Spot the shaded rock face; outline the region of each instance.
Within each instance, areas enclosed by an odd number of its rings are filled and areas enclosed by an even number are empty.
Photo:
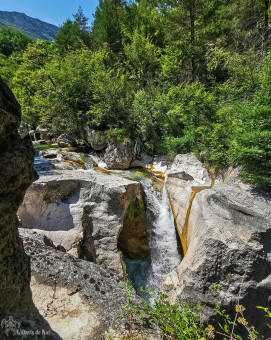
[[[132,160],[132,152],[129,143],[122,144],[118,143],[113,143],[115,144],[111,144],[106,148],[104,158],[107,165],[109,169],[124,170],[129,168]]]
[[[147,237],[147,229],[146,227],[148,223],[143,200],[137,199],[131,203],[125,214],[123,222],[123,227],[119,236],[118,240],[118,244],[121,250],[131,258],[136,259],[143,259],[149,256],[149,249]]]
[[[107,338],[107,334],[113,335],[115,339],[122,339],[128,335],[129,323],[129,316],[124,315],[123,308],[127,303],[127,293],[124,289],[127,285],[116,276],[93,263],[77,259],[67,254],[56,250],[44,244],[44,239],[38,234],[30,230],[21,229],[20,234],[24,242],[25,251],[31,256],[31,268],[32,276],[31,285],[34,303],[55,332],[59,334],[62,339],[69,340],[77,339],[84,340],[90,339],[103,340]],[[148,323],[140,317],[136,319],[133,328],[132,339],[149,340],[161,339],[160,334],[156,329],[148,328]],[[141,299],[132,293],[132,303],[141,309]]]
[[[219,183],[208,189],[210,179],[204,168],[200,168],[200,162],[191,163],[192,156],[183,155],[178,157],[178,161],[169,173],[166,184],[170,199],[175,212],[177,227],[182,231],[190,204],[190,212],[187,225],[186,238],[187,251],[181,264],[171,273],[164,278],[163,288],[168,294],[172,302],[179,298],[187,297],[194,302],[205,306],[204,311],[206,319],[210,318],[213,312],[210,291],[212,282],[220,285],[222,289],[218,297],[221,304],[226,310],[233,312],[240,296],[240,303],[246,307],[245,315],[248,321],[256,326],[257,330],[267,334],[268,330],[263,312],[255,308],[260,305],[270,308],[271,302],[271,200],[253,194],[249,191],[242,190],[240,186],[236,187],[222,182],[221,177]],[[195,185],[208,187],[197,192],[194,197],[192,205],[190,200],[192,189]],[[230,176],[224,176],[226,181],[230,183],[236,183],[235,174],[230,180]]]
[[[16,311],[17,313],[26,306],[31,304],[31,297],[29,284],[30,278],[30,267],[29,260],[24,252],[22,244],[19,238],[17,228],[19,223],[16,213],[27,189],[34,179],[34,173],[32,169],[34,153],[31,142],[26,141],[22,141],[18,133],[21,118],[20,107],[13,95],[0,78],[0,236],[1,240],[0,245],[0,319]]]
[[[146,233],[147,224],[141,209],[136,209],[133,216],[129,215],[131,224],[127,233],[127,226],[124,222],[127,217],[126,211],[138,200],[143,203],[140,184],[117,176],[112,176],[100,173],[88,173],[73,171],[51,171],[42,176],[30,187],[18,212],[23,227],[37,230],[52,240],[55,246],[61,247],[71,254],[94,262],[122,277],[123,273],[121,255],[118,248],[118,240],[121,233],[121,246],[135,257],[142,257],[142,250],[146,256],[148,252]],[[127,237],[130,232],[134,235],[133,242]],[[140,244],[140,248],[136,249],[134,245]],[[137,214],[141,216],[137,220]]]

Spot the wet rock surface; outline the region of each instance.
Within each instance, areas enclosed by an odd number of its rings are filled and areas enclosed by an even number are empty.
[[[34,301],[40,312],[56,332],[65,340],[76,339],[91,339],[95,340],[106,339],[106,334],[112,334],[116,340],[128,335],[129,317],[123,314],[123,308],[127,303],[127,293],[124,289],[127,285],[116,276],[93,263],[77,259],[69,255],[44,244],[44,237],[30,230],[21,229],[20,233],[26,253],[31,257],[31,268],[32,274],[31,287]],[[141,318],[134,320],[132,339],[138,340],[161,339],[158,331],[148,327],[148,323]],[[132,303],[141,308],[141,300],[132,292]]]
[[[123,227],[120,233],[118,241],[118,245],[122,251],[132,259],[143,259],[147,258],[150,254],[147,236],[147,228],[148,222],[143,200],[141,199],[136,199],[129,207],[126,212],[123,221]]]

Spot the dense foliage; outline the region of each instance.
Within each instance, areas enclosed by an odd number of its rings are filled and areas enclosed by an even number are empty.
[[[270,134],[271,116],[271,59],[268,53],[270,45],[269,0],[140,0],[134,1],[112,0],[100,0],[92,27],[88,27],[87,20],[80,8],[73,21],[68,19],[61,28],[55,42],[37,42],[29,44],[20,55],[0,54],[0,72],[12,88],[21,104],[25,124],[31,127],[44,124],[57,133],[68,132],[83,139],[85,126],[89,125],[100,130],[112,130],[119,136],[128,137],[139,145],[142,151],[170,154],[205,151],[207,161],[213,165],[242,165],[247,179],[261,183],[267,188],[271,188],[270,174],[271,164]]]

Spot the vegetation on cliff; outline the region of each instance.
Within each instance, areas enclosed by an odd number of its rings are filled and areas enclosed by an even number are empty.
[[[0,53],[0,69],[21,104],[25,124],[30,126],[45,125],[57,133],[69,132],[80,137],[87,123],[97,130],[113,129],[118,136],[131,138],[144,150],[150,153],[177,153],[206,151],[206,161],[216,165],[244,165],[246,179],[262,183],[266,188],[271,186],[270,173],[271,163],[270,136],[271,119],[270,110],[271,100],[270,91],[271,59],[269,55],[270,35],[269,19],[270,7],[268,0],[192,0],[142,0],[138,1],[100,0],[92,27],[88,27],[88,21],[80,8],[73,21],[68,19],[61,28],[56,40],[51,43],[39,40],[22,49],[21,55],[16,51],[8,57]]]

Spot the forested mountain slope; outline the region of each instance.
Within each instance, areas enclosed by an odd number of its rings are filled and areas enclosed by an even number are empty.
[[[0,11],[0,27],[4,26],[5,27],[11,27],[16,29],[30,36],[35,40],[39,39],[44,40],[52,41],[59,32],[59,28],[56,26],[40,20],[30,17],[23,13],[16,12]]]

